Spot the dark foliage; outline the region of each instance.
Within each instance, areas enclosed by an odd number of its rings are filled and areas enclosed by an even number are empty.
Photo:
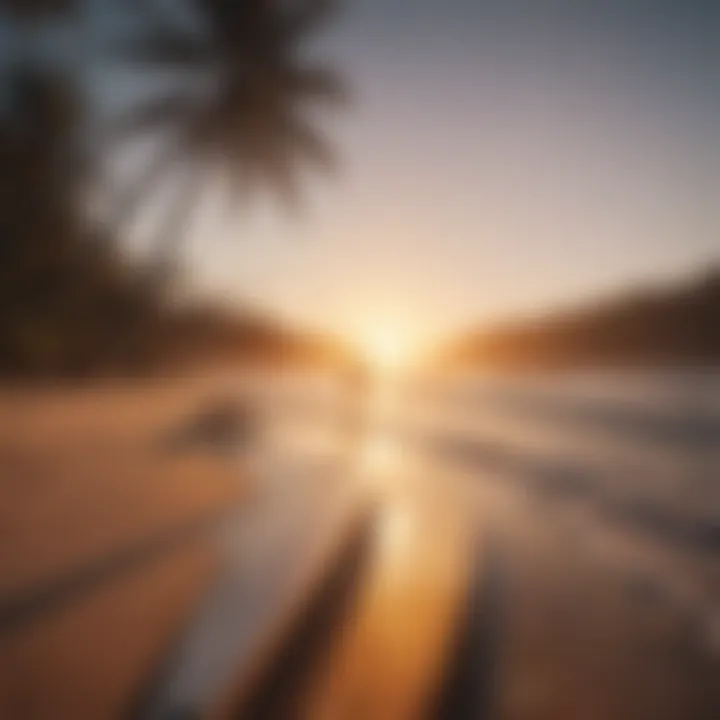
[[[334,168],[334,158],[323,136],[306,115],[313,105],[336,104],[345,98],[344,88],[334,72],[305,60],[302,50],[306,39],[325,20],[333,4],[327,0],[301,0],[291,3],[263,0],[177,0],[191,10],[197,21],[186,26],[169,12],[160,12],[152,2],[137,3],[144,7],[147,29],[141,36],[126,44],[122,54],[124,63],[140,67],[143,73],[157,72],[172,73],[176,81],[168,92],[159,92],[117,114],[107,130],[107,140],[115,149],[144,136],[162,137],[164,147],[145,163],[117,203],[117,222],[127,222],[153,189],[167,179],[182,177],[165,227],[157,235],[158,262],[163,267],[174,262],[186,227],[209,176],[222,180],[232,210],[264,188],[276,193],[289,208],[299,203],[299,173],[306,164],[326,171]]]
[[[102,223],[89,217],[84,189],[97,182],[99,162],[106,147],[88,143],[88,129],[97,119],[73,69],[52,66],[31,42],[40,23],[79,10],[79,3],[43,0],[2,4],[6,19],[14,20],[23,53],[2,76],[4,104],[0,110],[0,375],[81,377],[94,374],[149,370],[162,364],[190,359],[266,357],[287,358],[322,348],[324,343],[303,339],[268,320],[247,320],[217,309],[175,309],[168,296],[168,269],[176,253],[187,211],[191,211],[206,180],[205,170],[222,171],[235,192],[267,183],[288,194],[295,181],[293,170],[298,156],[328,165],[331,159],[323,143],[298,112],[305,99],[338,99],[341,90],[335,78],[323,69],[300,69],[296,52],[301,36],[325,14],[320,3],[298,3],[292,9],[270,2],[186,1],[195,11],[192,27],[181,29],[153,0],[127,4],[139,21],[136,35],[111,48],[118,60],[141,76],[155,69],[175,69],[192,86],[191,76],[201,75],[206,92],[165,95],[160,90],[138,105],[131,96],[114,123],[113,135],[121,143],[146,131],[157,131],[173,137],[171,156],[152,159],[143,170],[147,182],[134,180],[130,201],[119,205],[123,221],[132,215],[133,206],[159,185],[173,162],[182,165],[187,181],[184,195],[171,213],[158,250],[164,274],[156,274],[156,266],[131,265],[122,251],[121,223]]]
[[[717,366],[720,362],[720,269],[707,271],[700,279],[685,286],[638,293],[630,297],[591,308],[478,334],[461,342],[449,353],[455,360],[511,368],[554,368],[600,366]]]
[[[140,293],[132,273],[116,253],[113,244],[86,220],[82,212],[80,193],[84,168],[78,137],[80,103],[71,86],[48,71],[41,72],[28,66],[18,68],[12,78],[10,111],[0,121],[0,303],[0,373],[40,375],[80,375],[93,368],[115,364],[121,357],[124,363],[139,361],[147,350],[139,341],[157,308],[157,299]]]

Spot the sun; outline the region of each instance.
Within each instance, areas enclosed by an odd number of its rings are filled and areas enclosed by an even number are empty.
[[[410,338],[399,331],[391,328],[383,328],[375,327],[364,333],[360,343],[360,348],[366,360],[374,369],[384,372],[396,372],[407,366],[412,360],[415,348]]]

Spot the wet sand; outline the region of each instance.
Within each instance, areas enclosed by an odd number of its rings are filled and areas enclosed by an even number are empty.
[[[215,559],[201,528],[242,501],[243,483],[237,466],[202,449],[172,454],[163,452],[159,440],[220,388],[214,383],[198,379],[147,383],[114,384],[76,389],[11,387],[0,390],[0,682],[0,716],[11,718],[113,718],[125,713],[194,611],[211,575]]]

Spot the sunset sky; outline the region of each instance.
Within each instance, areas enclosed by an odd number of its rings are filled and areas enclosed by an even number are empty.
[[[659,0],[345,0],[345,12],[323,42],[320,52],[339,66],[355,88],[353,105],[326,123],[343,163],[337,180],[310,180],[303,217],[288,217],[278,208],[259,207],[230,230],[205,224],[198,234],[221,233],[216,252],[196,241],[197,282],[234,298],[251,298],[292,318],[351,335],[379,322],[424,340],[472,324],[492,321],[599,296],[642,281],[675,276],[699,268],[720,254],[717,189],[720,181],[720,3]]]

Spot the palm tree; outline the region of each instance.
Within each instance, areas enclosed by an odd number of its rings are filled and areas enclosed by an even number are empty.
[[[336,103],[344,98],[343,85],[331,71],[303,63],[301,49],[308,34],[323,22],[331,9],[331,0],[301,0],[289,3],[278,0],[188,0],[184,10],[192,10],[192,22],[179,23],[179,6],[173,12],[162,12],[158,5],[144,4],[149,29],[129,45],[125,58],[145,74],[152,69],[181,76],[180,88],[154,94],[149,100],[138,102],[112,120],[107,136],[111,146],[120,147],[141,137],[160,134],[168,141],[140,170],[114,206],[117,225],[128,222],[148,196],[164,182],[175,179],[177,193],[165,227],[156,240],[158,266],[167,270],[174,260],[187,223],[210,175],[221,177],[233,204],[258,190],[272,189],[292,206],[298,200],[298,169],[308,163],[327,170],[333,168],[333,157],[324,140],[305,116],[308,106],[317,101]]]
[[[38,0],[19,6],[12,17],[16,52],[0,80],[3,101],[0,111],[0,373],[75,374],[112,365],[140,364],[153,351],[163,300],[153,286],[139,287],[133,269],[117,251],[113,238],[91,222],[86,213],[85,192],[93,176],[93,163],[85,139],[86,102],[72,67],[51,62],[43,44],[49,23],[65,19],[64,3]]]

